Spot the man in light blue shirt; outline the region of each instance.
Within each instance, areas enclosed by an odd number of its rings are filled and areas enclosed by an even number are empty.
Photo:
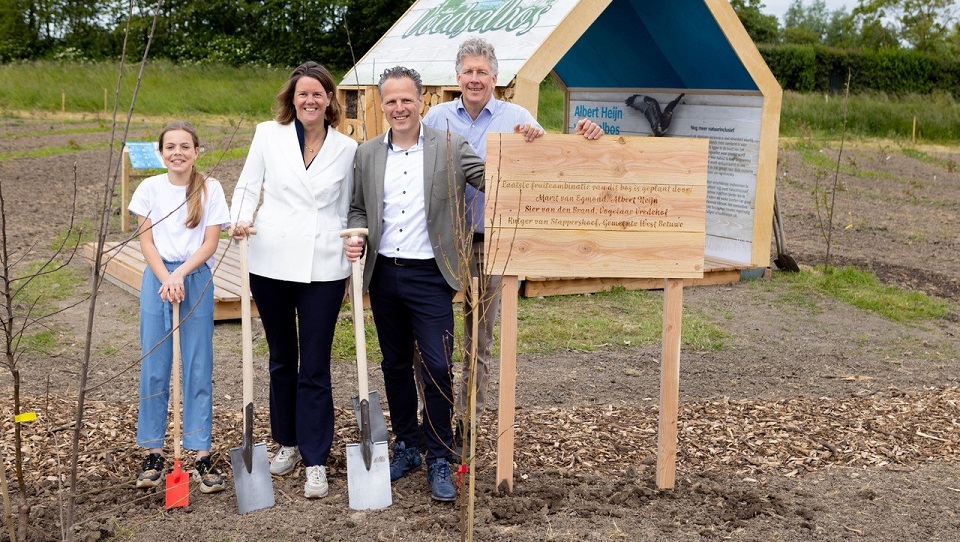
[[[516,133],[525,135],[526,141],[532,141],[546,133],[529,111],[518,105],[496,99],[493,95],[497,80],[498,64],[493,45],[481,38],[471,38],[461,44],[456,57],[456,78],[461,91],[461,98],[432,106],[422,119],[424,125],[461,134],[482,159],[486,160],[486,139],[488,133]],[[471,265],[472,275],[480,278],[477,349],[476,398],[477,414],[484,409],[494,338],[494,330],[501,299],[501,276],[483,275],[484,229],[484,194],[468,186],[466,194],[467,224],[474,230]],[[468,391],[467,386],[469,366],[464,362],[462,381],[457,394],[457,425],[455,437],[456,446],[461,446],[464,431]],[[602,128],[587,118],[577,122],[575,132],[589,139],[596,139],[603,135]],[[470,353],[473,342],[471,309],[468,295],[465,302],[465,350]]]

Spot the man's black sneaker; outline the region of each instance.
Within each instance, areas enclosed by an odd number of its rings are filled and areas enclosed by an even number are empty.
[[[391,482],[397,481],[411,471],[421,466],[422,461],[418,447],[407,447],[403,441],[397,441],[394,446],[393,453],[393,457],[390,463],[390,474]]]
[[[439,458],[430,461],[428,465],[428,481],[430,486],[433,500],[448,502],[456,500],[457,493],[452,480],[450,468],[448,460],[444,458]]]

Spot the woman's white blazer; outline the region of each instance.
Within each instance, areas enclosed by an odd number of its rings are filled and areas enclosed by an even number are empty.
[[[350,265],[345,256],[339,232],[346,227],[346,219],[353,190],[353,165],[357,142],[329,127],[322,147],[308,169],[304,165],[294,122],[285,125],[270,121],[258,125],[245,163],[237,183],[231,202],[231,218],[233,222],[252,220],[258,233],[249,239],[249,269],[251,273],[275,279],[302,282],[340,280],[350,275]]]

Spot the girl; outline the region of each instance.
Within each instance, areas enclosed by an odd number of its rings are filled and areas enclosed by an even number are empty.
[[[168,173],[144,179],[133,194],[129,209],[138,215],[141,249],[146,262],[140,293],[140,328],[142,355],[137,436],[137,445],[149,449],[136,483],[140,489],[160,485],[164,470],[163,445],[167,423],[168,396],[172,361],[172,302],[180,302],[183,397],[183,448],[197,451],[193,479],[200,482],[201,493],[221,492],[225,486],[219,470],[211,465],[212,391],[214,290],[211,275],[220,232],[231,224],[222,186],[217,180],[203,177],[194,166],[200,152],[197,131],[185,121],[173,121],[159,135],[159,148]]]

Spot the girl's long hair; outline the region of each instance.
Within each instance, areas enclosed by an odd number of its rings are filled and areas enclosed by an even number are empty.
[[[206,178],[200,174],[194,161],[186,193],[186,199],[188,207],[188,216],[184,224],[189,229],[196,228],[201,222],[203,211],[203,205],[206,195],[205,190]],[[165,135],[170,131],[183,130],[190,134],[195,148],[199,148],[199,138],[196,130],[189,122],[177,120],[169,123],[164,127],[159,136],[159,147],[163,148]]]

